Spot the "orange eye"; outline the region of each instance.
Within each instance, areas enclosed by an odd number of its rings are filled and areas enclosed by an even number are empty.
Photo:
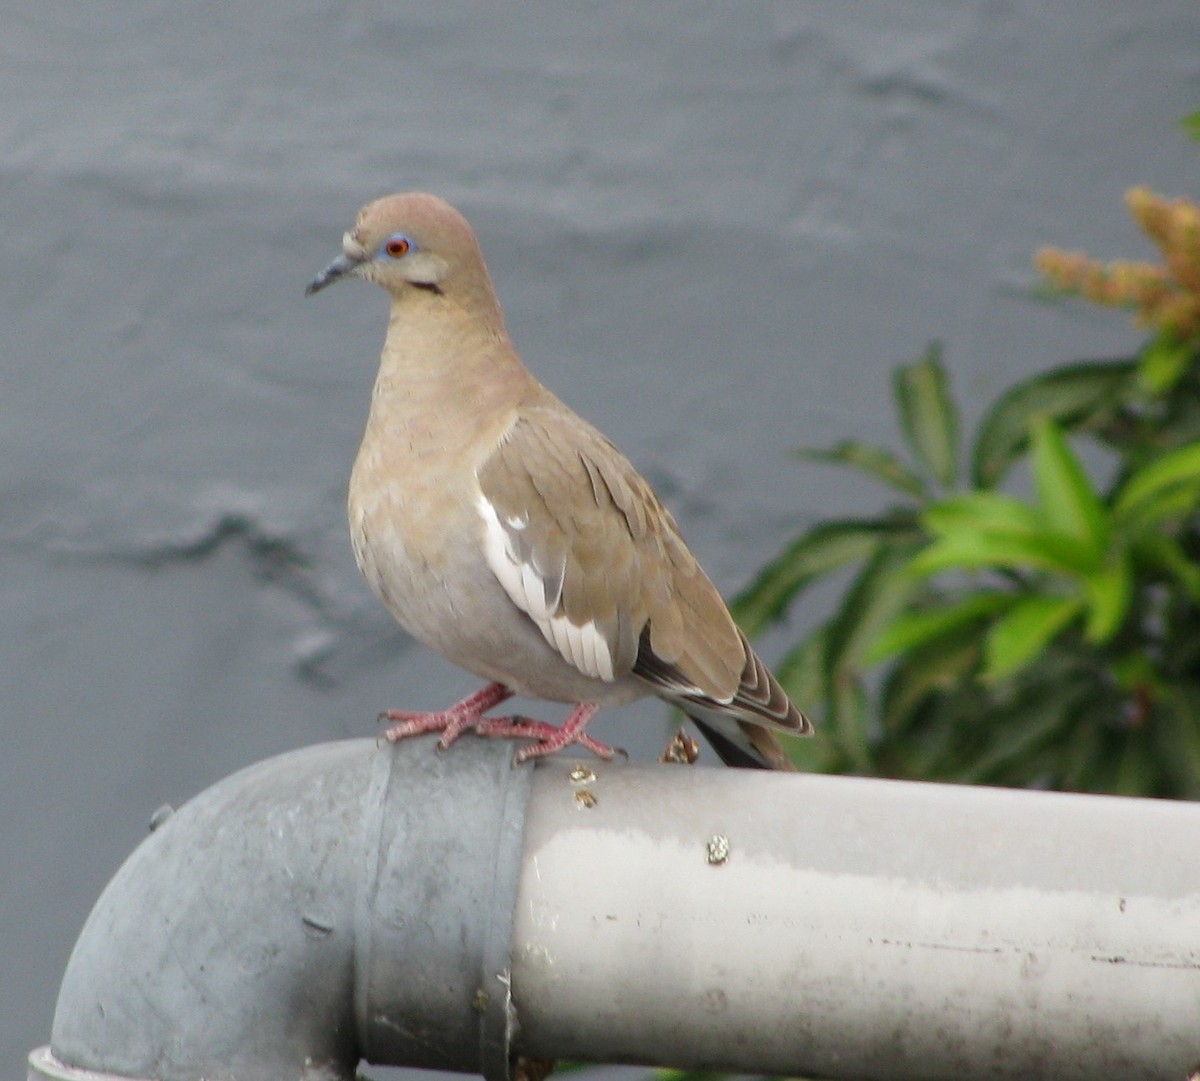
[[[396,258],[401,258],[409,252],[412,246],[411,241],[406,237],[397,235],[388,239],[384,245],[384,250],[389,257]]]

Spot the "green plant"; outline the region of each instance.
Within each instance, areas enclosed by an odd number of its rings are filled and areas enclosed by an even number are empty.
[[[1056,287],[1136,309],[1156,333],[1136,358],[1061,366],[1011,388],[989,409],[966,453],[961,445],[959,415],[938,347],[895,373],[894,393],[909,457],[854,441],[800,453],[807,460],[854,468],[889,487],[899,498],[875,517],[819,522],[771,562],[735,604],[735,612],[750,635],[781,619],[807,587],[834,574],[850,575],[837,610],[788,653],[776,670],[790,693],[823,714],[820,736],[794,745],[793,756],[803,768],[921,778],[1200,798],[1200,256],[1200,210],[1135,188],[1129,200],[1136,217],[1164,250],[1164,266],[1093,263],[1081,256],[1042,252],[1038,262]],[[1087,468],[1071,445],[1082,439],[1091,444]],[[1027,496],[1013,493],[1011,482],[1024,479]]]

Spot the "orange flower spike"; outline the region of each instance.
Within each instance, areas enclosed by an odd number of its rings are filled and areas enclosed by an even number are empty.
[[[1156,314],[1155,322],[1170,329],[1178,336],[1185,339],[1200,334],[1200,306],[1192,294],[1178,294],[1163,303]]]
[[[1142,262],[1114,261],[1108,267],[1115,299],[1114,303],[1138,308],[1139,320],[1143,322],[1154,322],[1156,309],[1173,294],[1164,268]]]
[[[1181,199],[1175,206],[1172,218],[1169,244],[1165,253],[1168,266],[1178,281],[1192,296],[1195,302],[1200,303],[1200,208]]]
[[[1052,286],[1065,292],[1078,293],[1083,291],[1085,281],[1098,265],[1080,253],[1073,253],[1054,248],[1043,248],[1035,255],[1035,264],[1040,273],[1047,278]]]
[[[1127,192],[1125,198],[1128,209],[1143,232],[1164,250],[1169,242],[1171,223],[1171,208],[1169,202],[1145,186],[1137,186]]]

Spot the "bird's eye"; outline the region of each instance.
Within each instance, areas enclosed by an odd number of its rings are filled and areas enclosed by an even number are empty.
[[[398,234],[389,238],[383,245],[383,251],[391,258],[398,259],[407,254],[413,246],[412,242],[408,237]]]

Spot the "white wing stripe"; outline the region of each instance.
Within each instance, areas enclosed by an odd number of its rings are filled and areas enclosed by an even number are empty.
[[[599,632],[593,620],[579,627],[562,615],[553,615],[561,596],[561,574],[555,586],[553,599],[547,596],[547,581],[532,561],[520,560],[509,530],[520,531],[526,527],[528,521],[518,518],[509,518],[509,528],[504,527],[492,503],[481,493],[475,504],[484,524],[484,554],[488,566],[515,605],[532,619],[550,645],[580,671],[589,676],[611,682],[614,678],[611,650],[603,635]]]
[[[537,573],[533,566],[528,563],[521,563],[518,568],[521,584],[522,594],[526,599],[528,606],[527,611],[535,621],[541,624],[551,616],[548,608],[544,581]],[[509,559],[513,558],[509,551]]]

